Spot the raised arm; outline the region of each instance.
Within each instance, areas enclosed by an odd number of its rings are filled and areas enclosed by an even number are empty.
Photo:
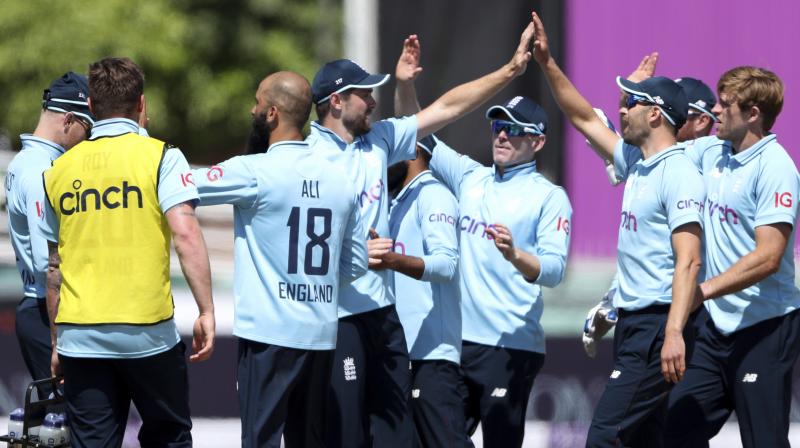
[[[498,70],[475,80],[460,85],[447,92],[430,105],[417,114],[418,126],[417,140],[433,133],[468,113],[497,93],[511,81],[525,72],[527,65],[531,58],[530,43],[533,36],[533,24],[529,23],[521,35],[519,44],[510,61]]]
[[[423,69],[420,66],[420,57],[421,49],[419,40],[417,35],[410,35],[404,42],[402,51],[397,63],[395,75],[396,82],[394,107],[396,116],[406,116],[415,114],[421,110],[419,105],[414,83],[416,78]]]
[[[533,56],[543,71],[554,97],[560,108],[570,121],[574,127],[588,139],[592,148],[605,160],[613,160],[614,147],[620,138],[605,125],[595,113],[586,99],[582,96],[560,68],[550,54],[548,42],[544,26],[536,13],[532,13],[534,28]]]
[[[191,290],[199,311],[199,315],[194,325],[191,361],[204,361],[210,357],[214,348],[215,324],[214,309],[212,293],[210,268],[207,250],[201,230],[192,204],[188,202],[183,202],[169,209],[165,214],[169,226],[172,232],[175,249],[179,259],[182,270]]]

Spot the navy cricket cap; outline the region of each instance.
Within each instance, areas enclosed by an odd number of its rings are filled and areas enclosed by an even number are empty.
[[[719,121],[711,111],[716,104],[716,98],[710,87],[701,81],[697,79],[689,77],[685,77],[674,80],[684,91],[688,100],[688,105],[690,109],[695,109],[697,112],[705,114],[712,118],[712,121]]]
[[[666,77],[658,76],[649,78],[639,83],[632,82],[617,75],[616,81],[621,90],[627,94],[634,95],[644,98],[645,101],[654,105],[660,109],[667,120],[678,130],[686,121],[688,113],[688,101],[683,89],[674,81]]]
[[[65,113],[71,112],[87,120],[91,123],[94,123],[94,118],[89,109],[87,99],[89,95],[87,78],[73,72],[67,72],[61,77],[53,81],[48,88],[44,90],[42,100],[42,108],[56,112]]]
[[[486,112],[486,118],[491,119],[506,119],[522,126],[532,128],[534,134],[545,135],[547,130],[547,116],[543,108],[536,102],[526,97],[520,96],[516,96],[511,99],[504,105],[495,105],[488,108]]]
[[[390,75],[386,74],[371,74],[352,61],[347,59],[340,59],[325,64],[316,74],[312,83],[312,88],[313,100],[315,104],[320,104],[325,102],[335,93],[340,93],[350,89],[359,88],[363,88],[367,89],[377,87],[386,83],[389,79]]]

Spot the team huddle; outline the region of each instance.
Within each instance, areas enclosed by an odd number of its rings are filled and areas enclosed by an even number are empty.
[[[468,447],[479,423],[485,446],[522,446],[528,397],[545,359],[542,288],[558,286],[566,272],[572,210],[566,191],[538,173],[534,155],[546,146],[549,117],[536,101],[520,95],[488,108],[493,166],[488,168],[457,152],[432,134],[484,104],[536,60],[562,112],[606,163],[612,184],[625,182],[618,241],[618,271],[610,291],[589,313],[583,334],[587,352],[614,325],[614,366],[587,435],[587,447],[705,446],[736,410],[743,446],[788,446],[791,376],[800,348],[800,291],[795,287],[793,251],[800,177],[794,163],[770,131],[783,105],[783,83],[772,71],[738,66],[722,74],[715,93],[698,79],[654,76],[658,54],[648,55],[627,79],[618,76],[620,132],[582,97],[551,56],[544,27],[535,12],[509,62],[489,74],[449,90],[425,108],[420,107],[414,84],[422,69],[418,36],[406,38],[396,69],[395,118],[372,122],[373,90],[389,81],[389,74],[372,74],[345,58],[324,64],[311,82],[293,72],[274,72],[259,83],[252,110],[254,139],[265,147],[206,168],[191,170],[181,150],[148,135],[143,71],[128,58],[106,58],[89,65],[88,77],[69,72],[46,88],[35,133],[21,136],[22,149],[9,167],[6,184],[12,241],[25,290],[17,311],[17,333],[24,360],[34,379],[62,375],[73,447],[121,446],[131,401],[142,417],[141,446],[192,446],[185,349],[174,322],[169,270],[171,242],[198,307],[189,361],[205,361],[214,350],[215,325],[209,258],[194,208],[231,203],[234,215],[234,335],[238,338],[237,385],[244,447],[292,447]],[[303,135],[313,105],[318,118]]]

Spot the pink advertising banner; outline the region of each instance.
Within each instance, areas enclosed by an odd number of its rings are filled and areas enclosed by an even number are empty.
[[[796,162],[800,159],[800,61],[797,56],[800,45],[800,2],[785,0],[755,2],[742,0],[713,1],[692,0],[653,1],[649,0],[570,0],[565,3],[566,48],[564,66],[572,81],[594,106],[602,108],[617,124],[619,91],[614,82],[616,76],[629,74],[647,52],[660,52],[657,74],[674,78],[689,76],[701,79],[715,90],[718,78],[727,69],[740,65],[754,65],[767,68],[777,73],[785,83],[785,100],[783,110],[772,130]],[[567,124],[565,143],[565,184],[574,208],[572,246],[573,255],[593,257],[615,257],[622,188],[610,186],[602,163],[586,145],[583,137]]]

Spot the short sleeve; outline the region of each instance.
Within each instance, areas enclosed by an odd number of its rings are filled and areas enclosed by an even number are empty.
[[[161,210],[165,213],[174,206],[184,202],[193,202],[198,200],[198,195],[197,190],[192,180],[190,168],[187,161],[181,151],[177,148],[170,148],[165,151],[162,159],[159,171],[158,190],[158,197]]]
[[[629,174],[631,167],[637,162],[642,159],[642,154],[640,148],[625,143],[623,139],[619,139],[614,150],[614,166],[616,177],[622,181],[626,180]]]
[[[800,181],[798,177],[798,172],[793,162],[785,153],[781,153],[779,157],[769,157],[769,151],[765,151],[761,158],[760,172],[755,186],[756,202],[755,222],[754,226],[759,226],[780,223],[787,223],[794,226],[796,221],[798,207],[797,203],[800,192]]]
[[[375,143],[387,150],[387,154],[388,166],[402,161],[414,159],[416,156],[417,116],[410,116],[401,118],[392,118],[380,121],[374,124],[372,132],[370,132],[370,139]],[[375,142],[376,139],[381,141]]]
[[[51,205],[49,200],[45,200],[42,211],[44,216],[38,221],[39,225],[39,230],[45,240],[56,243],[58,242],[59,230],[60,226],[56,215]],[[46,188],[44,188],[45,192],[47,196]],[[42,177],[42,182],[45,180]]]
[[[253,171],[253,166],[263,160],[266,156],[261,154],[246,156],[238,156],[216,165],[206,168],[192,170],[192,177],[199,193],[201,206],[224,204],[231,204],[243,208],[251,208],[257,202],[259,185],[258,180]]]
[[[684,156],[681,152],[664,161],[665,165],[664,169],[670,168],[670,175],[662,175],[662,198],[667,217],[667,223],[671,232],[685,224],[693,222],[703,225],[703,212],[706,196],[705,185],[702,177],[695,165]]]

